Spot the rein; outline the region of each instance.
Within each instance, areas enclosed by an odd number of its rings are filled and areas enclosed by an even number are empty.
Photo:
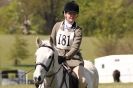
[[[32,68],[32,69],[25,73],[20,77],[22,77],[34,70],[34,68]]]

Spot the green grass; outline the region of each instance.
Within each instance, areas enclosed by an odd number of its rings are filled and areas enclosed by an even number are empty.
[[[99,88],[133,88],[133,84],[130,83],[126,84],[116,83],[112,83],[114,84],[101,84],[100,83]],[[35,86],[33,85],[17,85],[11,86],[12,85],[8,86],[0,86],[0,88],[35,88]]]
[[[10,53],[11,51],[12,53],[11,49],[13,46],[14,41],[15,39],[15,35],[4,35],[4,34],[2,35],[1,33],[0,38],[0,70],[4,69],[8,70],[6,69],[21,69],[27,71],[25,72],[29,71],[29,70],[34,68],[33,66],[35,63],[35,59],[34,54],[36,50],[37,46],[36,48],[36,37],[38,37],[42,39],[48,39],[49,37],[50,36],[36,35],[31,35],[23,36],[23,38],[27,41],[28,45],[27,47],[30,55],[29,56],[27,59],[21,61],[21,65],[19,66],[14,66],[13,64],[13,60],[11,59],[9,59]],[[94,53],[93,55],[94,51],[94,46],[92,42],[93,38],[85,37],[83,37],[83,40],[81,46],[81,52],[83,56],[83,58],[88,59],[90,59],[92,62],[95,57]],[[33,71],[29,73],[28,76],[30,78],[32,78]]]
[[[94,38],[90,37],[83,37],[81,45],[81,52],[84,59],[87,59],[92,61],[96,58],[95,51],[95,45],[93,44],[93,40],[96,40]]]
[[[33,35],[23,36],[26,40],[28,44],[28,47],[27,47],[29,51],[30,55],[27,59],[21,61],[21,65],[17,66],[14,66],[13,64],[13,60],[9,59],[10,52],[12,52],[11,49],[13,45],[14,40],[14,36],[16,35],[0,35],[0,70],[5,69],[21,69],[26,71],[27,72],[31,69],[35,68],[34,67],[29,65],[34,65],[35,62],[34,55],[35,52],[37,47],[36,46],[35,41],[36,43],[36,37],[40,37],[42,39],[48,39],[49,37],[50,36],[37,35]],[[92,38],[87,37],[83,37],[82,43],[81,46],[81,52],[83,56],[84,59],[88,59],[92,61],[96,58],[95,53],[95,46],[93,41],[95,40],[95,39],[91,37]],[[133,88],[133,84],[129,83],[131,84],[123,84],[119,83],[121,84],[113,83],[115,84],[101,84],[100,83],[99,88]],[[34,85],[15,85],[13,86],[0,86],[0,88],[35,88]],[[33,71],[29,73],[28,72],[28,76],[31,80],[32,78]]]
[[[133,84],[131,83],[122,83],[124,84],[120,83],[115,83],[111,84],[101,84],[100,83],[99,88],[133,88]]]
[[[42,39],[48,39],[48,36],[35,35],[23,36],[26,41],[27,41],[28,45],[28,48],[27,46],[30,55],[29,56],[27,59],[21,61],[21,65],[19,66],[14,66],[13,64],[13,60],[11,59],[9,59],[10,53],[11,51],[12,53],[11,49],[13,46],[15,35],[0,35],[0,70],[4,69],[8,70],[6,69],[21,69],[27,71],[25,72],[29,71],[29,70],[34,68],[35,67],[29,65],[34,65],[35,61],[34,54],[37,47],[36,46],[36,42],[35,44],[36,40],[36,37],[40,37]],[[28,74],[30,78],[32,77],[32,73],[34,72],[32,72]]]
[[[4,66],[4,68],[8,68],[9,66],[13,64],[13,60],[9,59],[10,54],[11,50],[12,46],[13,48],[14,39],[14,35],[0,35],[0,66]],[[28,36],[23,36],[26,41],[27,41],[28,45],[28,50],[30,53],[29,58],[22,61],[21,60],[22,64],[34,64],[35,60],[34,59],[34,54],[36,49],[36,45],[35,43],[36,37],[39,35],[30,35]],[[83,41],[81,45],[81,50],[82,54],[85,59],[91,59],[91,60],[95,58],[94,54],[93,56],[94,51],[93,50],[94,46],[91,41],[92,41],[92,38],[85,37],[84,36]],[[49,36],[38,36],[42,39],[48,39]]]
[[[14,40],[14,36],[16,35],[0,35],[0,57],[1,63],[0,64],[3,65],[12,65],[12,61],[14,60],[9,59],[9,54],[10,56],[11,49],[13,46]],[[27,41],[28,45],[28,50],[30,53],[29,58],[25,60],[22,61],[22,64],[34,64],[34,55],[36,48],[35,40],[36,40],[37,35],[31,35],[29,36],[23,36],[26,41]],[[38,36],[43,39],[47,39],[49,37],[47,36]]]
[[[9,85],[5,86],[0,86],[0,88],[35,88],[35,86],[33,85]]]

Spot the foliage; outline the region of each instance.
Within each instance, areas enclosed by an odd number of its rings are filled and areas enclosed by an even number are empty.
[[[103,36],[99,36],[95,38],[97,39],[92,41],[95,46],[95,51],[96,51],[95,55],[98,57],[110,55],[121,54],[133,54],[133,46],[132,35],[128,34],[128,36],[124,36],[123,38],[120,38],[115,35]]]
[[[100,56],[104,56],[106,53],[106,55],[113,54],[133,54],[133,48],[130,47],[133,47],[133,43],[132,38],[133,35],[131,34],[130,36],[126,36],[123,38],[116,40],[115,41],[115,36],[114,36],[107,38],[106,37],[102,39],[102,35],[98,40],[98,37],[83,37],[83,38],[80,49],[81,49],[81,52],[84,59],[94,61],[94,59]],[[12,35],[0,35],[0,49],[1,49],[0,53],[1,57],[0,55],[1,62],[0,60],[1,66],[1,67],[5,69],[10,68],[15,69],[20,69],[20,68],[28,71],[28,67],[23,65],[34,65],[35,63],[34,56],[36,48],[37,48],[35,42],[36,37],[38,36],[42,39],[48,39],[49,37],[50,36],[38,35],[33,35],[23,36],[17,35],[21,38],[24,39],[27,44],[25,47],[28,52],[28,57],[24,59],[20,59],[22,65],[17,68],[16,67],[18,66],[12,66],[12,62],[14,61],[14,58],[11,58],[12,54],[12,53],[16,52],[13,50],[16,49],[14,45],[16,39],[17,38]],[[105,50],[109,50],[110,48],[110,51],[108,52],[103,51]],[[9,56],[10,54],[10,60],[9,58],[8,54]],[[23,66],[25,67],[22,68],[22,66]],[[104,39],[106,40],[103,40]],[[105,49],[106,48],[108,49]]]
[[[41,34],[45,34],[50,32],[52,28],[56,21],[60,19],[61,15],[60,16],[60,11],[62,6],[62,2],[63,4],[64,0],[38,0],[40,1],[32,0],[19,0],[18,2],[22,4],[19,6],[22,10],[23,8],[23,15],[29,16],[31,21],[32,21],[33,24],[32,25],[33,30],[37,31],[37,33]]]
[[[125,42],[121,42],[124,40],[125,41],[124,37],[128,35],[130,32],[131,34],[133,33],[132,28],[133,16],[132,18],[133,10],[133,2],[130,0],[97,0],[85,0],[84,2],[80,0],[77,0],[80,5],[80,12],[78,21],[81,26],[82,26],[83,30],[83,34],[86,36],[95,36],[97,40],[93,42],[96,46],[96,48],[95,46],[97,52],[96,53],[97,57],[102,56],[113,54],[125,54],[132,53],[131,50],[132,52],[131,40],[130,42],[126,40],[126,45]],[[129,49],[130,47],[130,51]],[[131,36],[130,37],[131,39]]]
[[[15,37],[15,41],[12,49],[11,50],[10,55],[11,53],[11,57],[10,58],[14,60],[14,65],[19,65],[21,61],[22,60],[27,58],[29,54],[28,50],[27,49],[27,44],[26,40],[19,35],[16,35]]]
[[[80,11],[79,16],[77,20],[78,24],[82,27],[84,36],[95,36],[101,44],[100,45],[95,43],[100,50],[100,52],[105,53],[101,55],[103,55],[124,53],[132,53],[132,41],[127,40],[133,38],[131,37],[126,39],[125,36],[132,35],[133,31],[132,29],[133,27],[133,9],[133,1],[131,0],[83,0],[85,1],[80,0],[76,0],[80,7]],[[0,32],[9,33],[14,33],[18,31],[21,31],[21,25],[23,24],[25,16],[29,18],[31,22],[31,30],[32,30],[40,34],[50,34],[52,28],[55,23],[63,18],[63,14],[62,13],[64,4],[69,0],[38,0],[40,1],[34,0],[12,0],[10,4],[5,6],[5,7],[0,8],[0,18],[1,22],[0,27]],[[124,47],[129,47],[129,49],[128,50]],[[123,47],[125,48],[123,50],[122,46]],[[117,51],[116,49],[117,46]]]
[[[20,30],[21,27],[24,21],[24,17],[26,16],[27,17],[31,20],[33,24],[31,25],[33,29],[32,30],[36,31],[43,34],[46,32],[49,32],[52,28],[55,22],[55,21],[59,20],[61,16],[60,15],[61,13],[60,12],[62,5],[59,4],[61,4],[65,1],[61,0],[50,0],[52,1],[46,0],[38,0],[40,1],[32,0],[12,0],[10,4],[4,7],[0,8],[0,19],[2,24],[0,24],[0,28],[1,32],[8,33],[13,33],[17,31],[15,30]]]
[[[93,44],[95,45],[95,49],[96,53],[95,53],[97,57],[105,56],[110,55],[116,54],[117,46],[117,45],[119,41],[120,40],[116,37],[118,36],[112,35],[114,36],[111,35],[109,36],[100,36],[95,39],[97,40],[93,40]]]
[[[10,33],[14,33],[16,30],[16,29],[18,26],[19,25],[18,16],[17,11],[16,13],[17,4],[15,0],[13,0],[12,3],[11,3],[8,5],[4,7],[0,8],[0,22],[1,20],[0,28],[0,32]]]
[[[132,30],[132,21],[133,23],[132,16],[133,10],[130,9],[133,9],[133,2],[131,2],[130,0],[99,0],[92,0],[94,1],[88,0],[83,1],[79,0],[78,1],[81,7],[81,13],[78,20],[79,20],[79,24],[83,27],[84,33],[84,35],[88,36],[100,34],[105,35],[113,34],[112,35],[116,34],[119,37],[123,37],[123,36],[126,30],[127,31]],[[129,6],[129,2],[130,1],[130,3],[130,5]]]
[[[126,31],[131,31],[133,27],[133,14],[133,4],[132,0],[87,0],[81,1],[83,0],[76,0],[80,7],[80,13],[78,18],[78,22],[81,26],[83,29],[83,34],[86,36],[90,36],[99,34],[106,35],[112,34],[112,35],[116,34],[119,37],[123,37]],[[0,24],[0,29],[2,29],[2,32],[14,33],[16,29],[19,29],[20,31],[20,27],[23,23],[24,19],[25,16],[29,18],[32,24],[31,30],[33,30],[39,33],[44,34],[48,34],[50,33],[52,28],[55,23],[63,18],[63,14],[62,13],[64,4],[69,0],[38,0],[40,1],[34,0],[12,0],[10,4],[4,7],[0,8],[0,19],[2,24]]]
[[[122,39],[121,39],[117,45],[117,49],[116,54],[133,54],[133,41],[131,41],[132,39],[132,35],[128,35],[130,36],[126,36]]]

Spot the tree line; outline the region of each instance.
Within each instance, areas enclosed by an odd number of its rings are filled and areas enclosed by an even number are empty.
[[[79,4],[80,8],[80,11],[78,19],[78,24],[82,27],[84,36],[91,36],[100,34],[105,35],[112,35],[114,34],[119,36],[117,37],[121,37],[126,33],[130,33],[132,32],[133,16],[133,1],[131,0],[85,0],[84,1],[80,0],[74,0]],[[0,9],[0,18],[1,22],[0,27],[2,33],[14,33],[19,30],[20,31],[21,31],[21,27],[24,22],[25,18],[26,18],[31,21],[30,30],[34,31],[40,34],[49,34],[51,31],[54,24],[58,21],[62,20],[63,16],[63,12],[62,14],[64,4],[68,1],[68,0],[38,0],[40,1],[34,0],[12,0],[9,4],[1,8]]]
[[[132,54],[133,52],[132,36],[133,30],[132,31],[133,25],[133,0],[74,0],[79,4],[80,8],[80,12],[77,20],[78,24],[82,27],[83,35],[91,37],[92,36],[97,38],[97,41],[93,41],[93,45],[94,43],[96,47],[96,53],[95,53],[97,57],[102,56],[114,54]],[[63,18],[63,10],[64,4],[69,0],[10,0],[12,1],[4,6],[0,7],[0,33],[11,34],[19,33],[23,32],[27,34],[28,34],[29,30],[31,33],[34,32],[38,34],[49,35],[51,32],[53,26],[57,21],[61,21]],[[17,36],[14,44],[13,53],[11,53],[11,58],[14,58],[14,64],[19,64],[20,59],[24,59],[28,56],[28,52],[25,47],[27,46],[26,41]]]

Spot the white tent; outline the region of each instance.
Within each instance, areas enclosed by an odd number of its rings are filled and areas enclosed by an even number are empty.
[[[107,56],[96,58],[95,61],[95,65],[98,71],[99,75],[99,82],[102,83],[110,83],[114,82],[113,76],[112,75],[115,70],[121,71],[120,72],[120,81],[124,83],[131,82],[133,82],[133,55],[109,55],[111,56]]]

